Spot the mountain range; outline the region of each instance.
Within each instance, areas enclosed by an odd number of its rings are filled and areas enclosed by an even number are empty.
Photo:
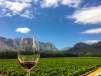
[[[26,46],[30,47],[28,46],[32,45],[33,41],[34,40],[30,38],[26,38],[22,40],[26,40],[22,43],[24,44],[21,44],[22,39],[20,39],[22,38],[14,38],[14,39],[3,37],[0,36],[0,51],[9,50],[16,50],[20,48],[18,47]],[[40,50],[57,50],[57,48],[50,42],[44,42],[36,41],[40,44],[38,44],[40,48]],[[26,43],[27,40],[27,45]]]
[[[56,50],[54,51],[58,50],[55,46],[55,45],[50,42],[45,42],[37,41],[33,41],[33,39],[29,38],[24,38],[22,43],[22,39],[20,38],[11,38],[1,37],[0,35],[0,51],[9,50],[13,50],[17,51],[18,49],[22,47],[26,47],[27,45],[27,48],[31,48],[29,47],[33,44],[39,43],[38,44],[40,51],[45,51],[46,50],[53,51]],[[97,55],[97,56],[101,55],[101,41],[98,42],[93,44],[89,44],[82,42],[76,43],[72,48],[66,47],[62,49],[64,53],[64,54],[69,55],[73,55],[84,56],[82,55],[87,56],[91,55],[89,56]],[[36,47],[36,45],[33,46]]]
[[[75,46],[69,49],[67,49],[65,53],[68,54],[76,55],[80,56],[87,55],[85,56],[89,55],[87,56],[91,55],[89,56],[97,55],[97,56],[101,55],[101,41],[97,42],[99,43],[89,44],[81,42],[74,45]]]

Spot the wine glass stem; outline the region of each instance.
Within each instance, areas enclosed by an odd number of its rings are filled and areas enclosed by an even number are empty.
[[[30,70],[27,70],[27,76],[30,76]]]

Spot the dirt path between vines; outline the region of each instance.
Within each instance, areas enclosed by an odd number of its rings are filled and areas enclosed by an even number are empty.
[[[98,67],[97,69],[87,72],[85,74],[79,75],[82,76],[100,76],[101,74],[101,67]]]

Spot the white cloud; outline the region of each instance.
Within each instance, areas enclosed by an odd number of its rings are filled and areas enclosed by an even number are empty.
[[[43,0],[39,3],[41,3],[41,7],[43,8],[54,7],[58,7],[59,5],[63,5],[71,7],[75,7],[75,8],[79,6],[81,2],[81,0]]]
[[[38,5],[42,7],[43,8],[57,7],[61,5],[62,5],[75,8],[79,6],[81,2],[81,0],[0,0],[0,17],[8,16],[12,17],[11,16],[19,15],[19,16],[28,18],[32,19],[33,17],[33,13],[35,13],[35,9],[34,11],[33,8],[36,9],[37,6],[34,5]]]
[[[21,16],[32,19],[33,17],[33,13],[32,15],[31,11],[27,10],[22,14],[19,15]]]
[[[32,1],[34,0],[13,0],[15,1],[9,0],[0,0],[0,12],[1,10],[0,16],[9,16],[18,15],[23,16],[23,13],[24,15],[25,11],[29,11],[30,12],[26,14],[27,18],[33,18],[28,15],[30,14],[32,14],[32,9],[31,11],[32,7]],[[31,16],[32,16],[33,15],[31,15]],[[26,16],[24,16],[24,17],[25,17]]]
[[[78,7],[80,5],[81,1],[82,0],[62,0],[61,4],[66,5],[70,7]]]
[[[34,1],[31,0],[17,0],[15,1],[26,2],[30,2],[30,3]]]
[[[41,3],[41,7],[45,8],[48,7],[57,7],[59,4],[60,0],[43,0],[39,3]]]
[[[11,3],[12,5],[9,9],[15,12],[20,12],[26,8],[32,6],[30,4],[22,3],[22,4],[18,2],[14,2],[16,3]]]
[[[16,32],[24,33],[27,33],[31,31],[31,29],[27,27],[23,27],[22,28],[18,28],[17,27]]]
[[[85,40],[87,41],[83,41],[84,43],[91,44],[98,43],[100,41],[101,41],[101,40]]]
[[[74,13],[71,17],[71,18],[75,20],[75,23],[79,23],[88,24],[88,23],[93,24],[101,23],[101,6],[96,6],[94,7],[88,7],[80,9],[75,12]]]
[[[85,34],[100,34],[101,32],[101,28],[96,28],[92,29],[89,29],[82,32],[80,33]]]

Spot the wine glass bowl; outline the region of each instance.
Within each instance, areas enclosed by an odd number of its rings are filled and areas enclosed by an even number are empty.
[[[24,54],[19,54],[18,57],[18,61],[21,66],[25,68],[23,69],[32,69],[33,65],[35,67],[37,64],[39,60],[40,55],[39,54],[35,54],[31,53],[33,54],[26,54],[28,55]]]

